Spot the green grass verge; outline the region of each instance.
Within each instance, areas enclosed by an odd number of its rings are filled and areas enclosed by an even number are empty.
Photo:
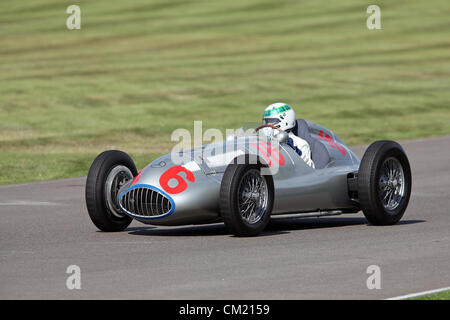
[[[446,291],[438,293],[423,296],[407,299],[410,300],[450,300],[450,291]]]
[[[260,119],[264,106],[276,101],[284,101],[294,106],[299,117],[312,120],[332,129],[348,144],[368,143],[376,139],[402,139],[450,134],[450,29],[448,0],[412,1],[376,1],[382,10],[382,30],[369,31],[366,27],[368,1],[306,1],[238,0],[216,1],[166,0],[120,0],[70,1],[82,7],[82,30],[68,31],[65,26],[67,2],[52,0],[17,1],[3,0],[0,5],[0,184],[85,175],[95,155],[108,148],[121,149],[137,157],[139,167],[171,149],[170,132],[179,127],[191,129],[195,120],[203,120],[204,128],[237,128],[243,123]]]

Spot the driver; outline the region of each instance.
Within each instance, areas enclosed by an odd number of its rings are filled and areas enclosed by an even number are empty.
[[[315,168],[314,164],[311,158],[311,151],[308,142],[301,138],[295,135],[292,131],[296,124],[296,118],[295,113],[292,107],[287,104],[283,103],[273,103],[266,108],[263,115],[263,120],[265,124],[269,124],[274,126],[288,133],[289,137],[287,144],[293,148],[310,167]]]

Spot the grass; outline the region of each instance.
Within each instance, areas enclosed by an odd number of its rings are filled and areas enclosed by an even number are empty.
[[[445,291],[443,292],[437,293],[423,296],[412,298],[407,300],[450,300],[450,291]]]
[[[450,29],[448,0],[412,1],[376,1],[382,11],[382,30],[369,31],[366,27],[368,1],[315,1],[229,0],[225,1],[157,0],[99,0],[71,1],[41,0],[27,1],[1,0],[0,9],[0,184],[4,184],[85,175],[95,155],[106,149],[115,148],[124,150],[136,158],[138,168],[171,149],[170,133],[178,127],[192,129],[194,120],[203,120],[203,128],[237,128],[243,123],[260,119],[264,106],[281,100],[293,105],[298,115],[329,127],[350,145],[368,143],[376,139],[402,139],[450,134]],[[66,30],[66,7],[78,3],[82,12],[82,30]]]

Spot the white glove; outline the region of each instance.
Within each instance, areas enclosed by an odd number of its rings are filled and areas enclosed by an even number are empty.
[[[269,138],[272,138],[275,134],[275,132],[276,130],[270,127],[265,127],[261,129],[262,133]]]

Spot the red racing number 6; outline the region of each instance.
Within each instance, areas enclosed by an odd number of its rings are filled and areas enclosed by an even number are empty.
[[[195,178],[193,173],[189,170],[179,165],[170,168],[163,173],[160,177],[159,182],[163,190],[171,194],[177,194],[183,192],[188,186],[188,185],[185,179],[178,174],[183,171],[186,175],[186,179],[191,182],[195,182]],[[170,187],[168,183],[172,179],[177,179],[177,185],[174,187]]]

